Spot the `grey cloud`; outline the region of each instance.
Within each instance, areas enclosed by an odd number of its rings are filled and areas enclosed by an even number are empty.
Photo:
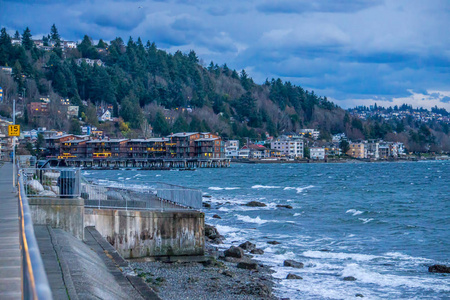
[[[92,10],[84,12],[81,17],[82,20],[87,23],[93,23],[99,26],[109,27],[116,28],[122,30],[131,30],[135,28],[141,24],[145,19],[145,14],[142,10],[137,7],[132,7],[116,6],[107,11],[105,10]]]
[[[383,0],[321,0],[317,1],[301,0],[283,0],[281,1],[266,1],[257,7],[258,10],[265,13],[292,13],[299,14],[311,12],[325,12],[348,13],[356,12],[375,6],[382,4]]]
[[[443,97],[440,101],[444,103],[450,103],[450,97],[446,96],[444,97]]]

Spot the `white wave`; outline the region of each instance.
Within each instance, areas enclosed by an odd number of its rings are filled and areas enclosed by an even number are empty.
[[[308,185],[310,186],[302,187],[285,187],[284,190],[295,190],[298,192],[296,193],[301,193],[306,190],[312,188],[316,187],[312,185]]]
[[[252,189],[273,189],[282,188],[279,186],[271,186],[259,185],[256,185],[252,186]]]
[[[217,210],[225,212],[230,211],[230,209],[223,207],[221,207]]]
[[[354,216],[358,215],[363,213],[363,211],[361,211],[354,209],[350,209],[346,211],[346,213],[350,213]]]
[[[241,189],[238,187],[227,187],[223,188],[219,187],[210,187],[207,189],[214,190],[232,190]]]
[[[295,217],[303,215],[300,213],[295,213],[294,216]]]
[[[262,220],[258,215],[256,218],[252,218],[248,216],[238,215],[236,215],[237,219],[241,221],[243,221],[249,223],[263,224],[268,222],[270,222],[266,220]]]
[[[309,250],[304,252],[303,251],[303,256],[307,257],[316,258],[333,259],[346,260],[365,261],[369,261],[374,259],[379,258],[379,256],[363,254],[353,253],[328,252],[318,251]]]
[[[419,257],[415,257],[405,254],[398,252],[389,252],[384,254],[386,257],[395,259],[404,260],[409,262],[414,261],[418,263],[428,263],[434,261],[432,260],[427,258]]]
[[[154,176],[156,177],[160,177],[162,175],[157,174],[159,175]]]
[[[378,285],[384,287],[404,287],[417,288],[429,290],[440,291],[450,291],[450,283],[431,277],[428,278],[423,276],[403,276],[388,274],[381,274],[374,271],[365,269],[355,263],[350,264],[346,265],[342,273],[342,277],[351,276],[356,278],[360,282]]]
[[[364,225],[365,224],[370,222],[375,219],[371,218],[357,218],[362,221],[363,221]]]

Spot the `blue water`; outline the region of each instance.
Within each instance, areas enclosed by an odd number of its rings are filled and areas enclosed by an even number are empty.
[[[276,295],[293,299],[354,299],[357,293],[363,294],[366,299],[450,299],[450,275],[427,273],[428,266],[436,263],[450,265],[450,162],[416,162],[410,163],[322,164],[267,164],[262,165],[234,164],[228,169],[199,169],[193,172],[167,171],[85,171],[86,177],[97,179],[103,184],[127,183],[131,186],[153,186],[157,182],[164,182],[201,189],[205,193],[213,197],[203,199],[212,203],[212,208],[205,210],[207,223],[212,224],[227,238],[222,248],[249,240],[265,251],[258,259],[275,269],[274,277],[280,279],[276,286]],[[282,267],[284,259],[294,259],[305,263],[303,270]],[[240,205],[253,200],[264,202],[268,207],[252,208]],[[289,272],[302,276],[304,280],[288,280],[284,279]],[[277,208],[276,204],[290,204],[294,209]],[[344,276],[354,276],[356,281],[343,281]],[[280,241],[281,245],[268,245],[269,240]],[[211,218],[218,213],[223,219]]]

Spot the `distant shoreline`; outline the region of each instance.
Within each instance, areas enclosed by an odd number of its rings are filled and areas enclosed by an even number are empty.
[[[293,163],[297,164],[320,163],[362,163],[385,162],[406,162],[429,161],[449,161],[450,157],[428,158],[411,157],[409,158],[401,158],[379,159],[365,159],[345,158],[339,159],[317,160],[310,159],[292,160],[270,160],[248,159],[232,159],[230,163],[258,164],[284,164]]]

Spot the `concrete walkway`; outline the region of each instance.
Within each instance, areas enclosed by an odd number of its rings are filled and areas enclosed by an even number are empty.
[[[9,161],[0,167],[0,299],[21,299],[22,295],[21,288],[21,271],[20,234],[18,208],[18,198],[17,194],[13,192],[12,176],[13,166]]]

